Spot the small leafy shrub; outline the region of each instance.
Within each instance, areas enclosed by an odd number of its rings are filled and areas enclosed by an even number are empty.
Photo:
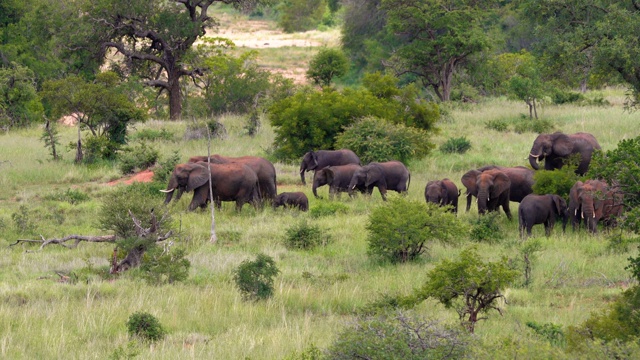
[[[90,199],[89,195],[79,190],[69,188],[63,192],[57,192],[52,194],[48,194],[43,197],[44,200],[64,202],[67,202],[73,205],[75,205]]]
[[[382,205],[374,209],[370,214],[366,228],[368,232],[368,254],[392,262],[405,262],[415,259],[427,250],[429,243],[437,240],[445,242],[449,242],[461,233],[463,227],[455,215],[434,204],[413,200],[398,196],[392,198]]]
[[[552,171],[540,169],[534,173],[534,184],[532,188],[535,194],[556,194],[564,198],[568,202],[570,190],[573,186],[580,178],[575,173],[576,166],[568,164],[562,167],[561,169],[557,169]]]
[[[487,242],[492,243],[503,239],[504,235],[502,229],[498,223],[499,213],[496,211],[478,217],[472,220],[471,225],[470,238],[475,241],[480,242]]]
[[[309,225],[305,219],[299,223],[288,228],[285,235],[284,242],[285,247],[289,249],[297,249],[306,250],[314,248],[321,245],[324,246],[331,240],[327,233],[326,235],[318,225]]]
[[[170,141],[174,140],[174,134],[165,129],[161,129],[159,130],[147,128],[148,129],[143,129],[136,132],[131,136],[131,140],[150,141]]]
[[[177,248],[173,249],[163,248],[154,244],[154,246],[149,247],[143,256],[140,268],[142,274],[142,278],[146,280],[149,284],[156,285],[168,284],[185,281],[188,277],[191,263],[186,257],[186,251],[181,248]]]
[[[36,229],[36,225],[34,222],[34,215],[29,209],[26,205],[20,205],[19,209],[11,215],[13,221],[17,232],[21,233],[25,233],[29,234],[34,232]]]
[[[323,86],[329,86],[334,78],[343,76],[348,70],[348,59],[341,49],[334,48],[321,48],[318,52],[312,59],[309,64],[309,67],[306,73],[306,77],[311,80],[315,84]]]
[[[612,253],[621,254],[629,252],[629,246],[633,244],[640,244],[640,237],[628,237],[621,233],[614,233],[606,237],[607,243],[607,250]]]
[[[440,151],[443,153],[458,153],[462,154],[468,151],[471,147],[471,143],[466,137],[462,136],[457,138],[450,138],[444,143],[440,147]]]
[[[517,122],[514,127],[514,131],[519,134],[528,132],[539,133],[550,133],[554,131],[555,125],[551,121],[542,119],[536,119],[534,120],[526,120]]]
[[[552,93],[551,97],[553,104],[568,104],[581,102],[587,99],[581,93],[569,91],[563,91],[558,89]]]
[[[332,216],[338,214],[346,214],[350,208],[348,206],[342,203],[336,202],[317,202],[309,211],[310,217],[317,218],[327,216]]]
[[[300,353],[294,352],[285,357],[284,360],[318,360],[325,359],[321,350],[313,344],[310,345]]]
[[[212,139],[222,139],[226,138],[227,134],[226,129],[223,124],[213,119],[205,122],[192,122],[187,125],[185,131],[183,138],[188,141],[193,140],[208,139],[209,131]]]
[[[172,155],[167,158],[163,160],[159,161],[158,166],[154,169],[153,182],[158,183],[165,185],[167,184],[174,169],[177,164],[180,163],[180,155],[178,151],[174,151]]]
[[[166,331],[155,316],[145,312],[136,312],[131,314],[126,324],[129,336],[152,342],[160,340],[166,335]]]
[[[314,29],[321,23],[326,6],[326,2],[322,0],[291,0],[293,1],[282,2],[278,8],[280,15],[278,21],[278,26],[282,28],[284,32],[289,33],[298,32],[302,32]]]
[[[393,124],[379,118],[371,117],[366,117],[354,124],[347,127],[337,138],[336,142],[337,148],[348,148],[358,154],[363,164],[375,161],[381,161],[397,160],[405,163],[411,159],[419,159],[430,153],[434,146],[430,141],[429,133],[420,129],[405,126],[401,124]]]
[[[91,163],[101,160],[112,160],[116,158],[117,153],[121,146],[122,145],[110,140],[107,136],[89,136],[83,140],[84,162]],[[72,142],[69,146],[72,150],[76,148],[76,143]]]
[[[150,223],[151,215],[153,208],[159,212],[166,210],[162,203],[162,199],[157,196],[158,192],[158,185],[154,183],[141,183],[137,182],[125,187],[119,187],[105,196],[97,218],[99,228],[104,230],[111,231],[119,238],[126,238],[135,237],[135,229],[133,221],[129,215],[130,210],[145,227]],[[167,216],[162,224],[164,226],[171,223],[170,216]],[[158,229],[158,233],[166,233],[167,229]],[[156,216],[159,219],[165,214],[161,213]]]
[[[154,165],[157,161],[159,157],[159,152],[154,148],[147,145],[144,141],[136,146],[132,147],[125,147],[119,156],[120,162],[120,169],[124,175],[135,172],[137,170],[141,170],[146,169]]]
[[[552,345],[561,346],[565,346],[565,336],[561,325],[551,323],[539,324],[532,321],[526,322],[526,326],[530,328],[538,335],[544,338],[549,341]]]
[[[407,311],[375,316],[359,316],[354,323],[343,330],[327,350],[328,358],[336,360],[359,359],[427,359],[466,358],[470,349],[470,338],[459,329],[442,325],[438,321],[425,318],[412,312]]]
[[[250,300],[255,301],[270,298],[273,293],[273,286],[274,278],[279,272],[274,260],[266,254],[260,253],[255,260],[245,260],[235,269],[233,277],[234,281],[240,292],[244,300]]]
[[[243,128],[250,137],[254,137],[258,132],[260,128],[261,125],[260,118],[257,111],[253,110],[250,114]]]
[[[507,132],[509,129],[509,124],[507,121],[499,119],[495,119],[489,121],[485,123],[485,127],[488,129],[494,130],[500,132]]]

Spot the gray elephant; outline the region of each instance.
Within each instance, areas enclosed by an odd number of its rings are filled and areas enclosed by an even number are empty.
[[[461,181],[466,188],[467,206],[465,211],[469,211],[471,204],[472,197],[477,195],[478,190],[476,185],[477,177],[482,172],[495,169],[499,170],[508,176],[510,181],[509,197],[509,201],[520,202],[528,195],[533,193],[534,175],[534,171],[528,168],[522,166],[510,167],[504,167],[492,165],[488,165],[475,170],[471,170],[464,174]]]
[[[207,202],[212,199],[219,209],[222,201],[236,201],[236,211],[240,211],[244,203],[252,203],[256,209],[260,201],[260,193],[257,176],[248,166],[236,163],[224,164],[211,164],[207,170],[207,163],[200,162],[196,163],[179,164],[175,167],[166,189],[161,191],[166,193],[165,205],[169,203],[173,197],[173,193],[177,191],[176,202],[180,198],[183,192],[194,192],[193,198],[188,208],[189,212],[199,207],[205,208]],[[211,184],[212,192],[209,191],[209,174],[211,178]]]
[[[373,162],[357,170],[354,174],[349,184],[350,195],[353,194],[356,188],[363,186],[367,188],[377,187],[384,201],[386,201],[386,194],[388,190],[393,190],[402,193],[407,192],[410,184],[410,172],[402,162],[398,161],[390,161],[386,162]]]
[[[450,179],[446,178],[441,180],[433,180],[428,182],[425,188],[425,198],[426,202],[436,203],[440,206],[452,206],[451,211],[457,214],[458,206],[458,199],[460,192],[455,184]]]
[[[623,196],[617,187],[610,187],[606,182],[598,180],[587,180],[584,182],[578,180],[570,190],[569,213],[573,229],[577,230],[583,220],[586,227],[590,232],[597,233],[597,224],[601,221],[606,224],[614,224],[616,217],[622,214]]]
[[[566,201],[561,196],[553,194],[540,195],[532,194],[528,194],[522,201],[518,209],[520,235],[524,238],[525,229],[528,236],[531,236],[532,227],[537,224],[544,224],[545,230],[545,234],[548,238],[557,218],[562,219],[563,225],[563,233],[565,230],[569,214]]]
[[[562,168],[566,160],[573,154],[580,154],[580,162],[576,170],[577,175],[584,175],[588,170],[592,155],[594,150],[601,148],[593,134],[581,132],[569,135],[559,132],[551,134],[541,134],[535,139],[529,155],[529,162],[533,169],[539,170],[538,161],[545,160],[544,170],[552,170]]]
[[[306,182],[304,173],[312,170],[316,171],[329,166],[352,164],[360,165],[361,163],[359,158],[353,151],[346,149],[342,149],[338,150],[328,150],[308,151],[303,157],[300,167],[300,174],[303,186]]]
[[[274,165],[269,161],[261,157],[252,156],[230,157],[215,154],[211,156],[210,162],[218,164],[233,163],[238,163],[246,165],[254,171],[257,175],[260,187],[261,200],[273,200],[277,194],[276,171]],[[189,159],[189,162],[207,162],[207,156],[194,156]]]
[[[467,199],[471,196],[477,196],[479,214],[483,214],[488,211],[497,211],[501,205],[509,220],[512,218],[509,207],[511,182],[510,178],[500,169],[494,168],[483,171],[473,170],[467,173],[463,176],[462,181],[467,189]],[[468,200],[467,211],[471,202]]]
[[[276,197],[272,203],[273,208],[275,209],[281,206],[288,208],[292,208],[296,207],[302,211],[308,211],[309,205],[308,199],[306,195],[302,192],[283,192],[276,196]]]
[[[345,165],[329,166],[315,172],[312,189],[314,196],[318,199],[317,188],[329,184],[329,198],[332,199],[336,193],[339,197],[341,192],[349,192],[349,185],[354,173],[362,167],[357,164],[349,164]],[[366,192],[371,193],[372,188],[371,186],[367,192],[367,188],[363,185],[356,187],[362,194]]]

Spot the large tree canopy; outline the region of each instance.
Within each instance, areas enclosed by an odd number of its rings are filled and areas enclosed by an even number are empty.
[[[116,49],[117,55],[104,50],[103,53],[112,60],[126,65],[126,70],[143,78],[146,84],[168,94],[170,119],[178,119],[181,115],[182,105],[180,89],[180,80],[184,77],[196,77],[202,75],[202,69],[190,66],[184,60],[190,53],[195,42],[206,34],[206,30],[216,25],[215,19],[208,15],[209,8],[216,2],[231,4],[237,8],[248,9],[260,3],[267,3],[269,0],[184,0],[162,1],[136,0],[111,0],[107,1],[93,1],[88,4],[87,15],[95,27],[95,33],[99,34],[102,49]]]
[[[471,55],[489,47],[490,39],[487,29],[487,23],[496,0],[468,0],[460,1],[438,0],[405,0],[401,1],[391,0],[383,0],[381,6],[387,13],[388,27],[398,38],[399,44],[388,64],[399,74],[409,73],[418,77],[426,87],[432,88],[438,97],[445,102],[449,100],[454,71]]]

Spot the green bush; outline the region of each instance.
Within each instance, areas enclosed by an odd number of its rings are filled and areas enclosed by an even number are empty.
[[[509,125],[507,121],[499,119],[495,119],[489,121],[485,123],[485,127],[499,132],[504,132],[508,131],[509,127]]]
[[[320,201],[315,203],[315,204],[309,211],[310,217],[316,218],[326,216],[332,216],[338,214],[346,214],[350,208],[348,206],[342,203],[336,202],[324,202]]]
[[[113,192],[108,193],[103,199],[103,203],[98,214],[98,227],[104,230],[112,231],[118,238],[128,238],[135,237],[135,229],[133,221],[129,215],[130,210],[145,227],[149,225],[152,214],[151,211],[155,209],[160,212],[166,209],[163,205],[163,199],[157,196],[160,184],[152,183],[143,183],[135,182],[130,185],[116,188]],[[167,216],[161,225],[164,226],[171,223],[170,216]],[[158,233],[166,233],[169,229],[159,228]],[[159,213],[156,218],[160,218],[165,214]]]
[[[120,169],[123,174],[127,174],[146,169],[154,165],[157,161],[159,157],[159,151],[143,142],[137,145],[125,147],[119,155],[120,165]]]
[[[375,161],[385,161],[396,160],[406,163],[411,159],[419,159],[425,156],[434,148],[434,144],[430,142],[429,135],[426,131],[420,129],[408,127],[400,124],[396,125],[379,118],[371,117],[366,117],[361,120],[345,128],[344,132],[337,137],[336,144],[338,148],[348,148],[358,154],[363,164]]]
[[[321,245],[324,246],[330,241],[330,237],[317,225],[309,225],[306,220],[304,220],[288,228],[285,235],[284,242],[285,247],[289,249],[299,249],[306,250],[314,248]]]
[[[498,211],[474,218],[471,222],[470,238],[475,241],[492,243],[501,240],[504,236],[503,232],[497,221],[499,217]]]
[[[22,127],[37,122],[41,121],[44,114],[44,109],[37,92],[36,83],[36,76],[32,70],[14,62],[8,63],[5,57],[2,68],[0,66],[0,127],[7,129],[13,126]]]
[[[165,185],[167,184],[173,171],[178,163],[180,163],[180,153],[176,150],[167,158],[159,162],[157,167],[154,169],[153,182]]]
[[[56,201],[63,202],[61,201],[67,202],[73,205],[86,201],[90,199],[89,195],[79,190],[69,188],[63,192],[58,192],[50,194],[43,196],[44,200]]]
[[[162,339],[165,335],[166,331],[155,316],[145,312],[136,312],[131,314],[126,324],[128,333],[130,337],[135,337],[147,341],[155,342]]]
[[[111,160],[115,159],[118,151],[122,145],[112,141],[106,136],[90,136],[83,140],[84,154],[84,161],[87,163],[93,163],[99,160]],[[69,148],[74,149],[76,148],[76,143],[72,142],[69,146]]]
[[[321,48],[318,52],[311,60],[306,75],[308,79],[312,80],[314,84],[325,86],[329,86],[334,78],[343,76],[348,70],[348,59],[344,53],[340,49],[328,48]]]
[[[271,297],[273,293],[273,286],[274,278],[279,272],[274,260],[270,256],[261,253],[257,255],[256,260],[245,260],[235,269],[233,277],[234,281],[240,292],[243,299],[256,301]]]
[[[408,199],[398,196],[391,199],[382,205],[375,208],[370,214],[366,228],[368,232],[368,254],[392,262],[404,262],[413,260],[428,250],[429,244],[437,240],[445,242],[450,242],[461,234],[463,226],[453,213],[434,204]]]
[[[534,173],[534,184],[532,188],[534,193],[539,195],[548,194],[556,194],[564,198],[568,204],[570,190],[573,186],[580,178],[575,172],[576,166],[571,164],[567,164],[560,169],[553,170],[553,171],[540,169]]]
[[[551,121],[547,120],[539,119],[533,120],[525,120],[517,122],[514,127],[514,131],[520,134],[528,132],[539,133],[537,134],[546,133],[553,133],[555,126]]]
[[[146,280],[149,284],[156,285],[168,284],[185,281],[188,277],[191,263],[186,257],[186,251],[181,248],[168,249],[159,246],[155,245],[147,248],[140,265],[141,277]]]
[[[218,122],[214,119],[211,119],[207,121],[194,121],[187,124],[183,138],[185,140],[189,141],[193,140],[208,139],[210,133],[211,139],[222,139],[226,138],[227,134],[226,129],[222,123]]]
[[[321,23],[326,7],[326,0],[289,0],[291,1],[281,2],[278,8],[280,15],[278,20],[278,24],[286,33],[301,32],[311,30],[316,28]]]
[[[462,136],[457,138],[450,138],[444,143],[440,147],[440,151],[443,153],[458,153],[462,154],[468,151],[471,147],[471,143],[466,137]]]
[[[161,129],[159,130],[147,128],[148,129],[143,129],[138,131],[131,135],[130,140],[150,141],[170,141],[174,140],[174,134],[165,129]]]
[[[549,341],[552,345],[561,346],[565,346],[565,335],[561,325],[551,323],[539,324],[532,321],[527,321],[526,326],[530,328],[538,335],[544,338]]]
[[[430,359],[453,359],[466,358],[470,349],[470,338],[464,334],[459,329],[445,326],[434,320],[428,319],[411,312],[399,312],[397,313],[372,317],[358,317],[352,325],[341,331],[327,350],[327,358],[335,360],[346,359],[403,359],[407,360]]]
[[[552,103],[557,104],[569,104],[573,103],[582,102],[586,100],[585,96],[580,93],[576,92],[568,91],[564,91],[557,89],[551,94]]]
[[[15,227],[17,232],[20,233],[32,234],[36,229],[36,221],[34,221],[35,214],[24,204],[19,206],[19,210],[13,213],[11,217],[14,222]]]

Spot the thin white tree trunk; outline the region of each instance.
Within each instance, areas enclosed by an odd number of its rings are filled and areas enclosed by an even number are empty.
[[[212,181],[210,167],[211,162],[210,161],[210,157],[211,133],[209,127],[207,126],[208,141],[207,152],[207,161],[209,172],[208,171],[209,181],[209,192],[211,199],[210,203],[211,209],[211,216],[210,243],[217,243],[217,238],[215,230],[215,226],[214,201],[212,190]]]

